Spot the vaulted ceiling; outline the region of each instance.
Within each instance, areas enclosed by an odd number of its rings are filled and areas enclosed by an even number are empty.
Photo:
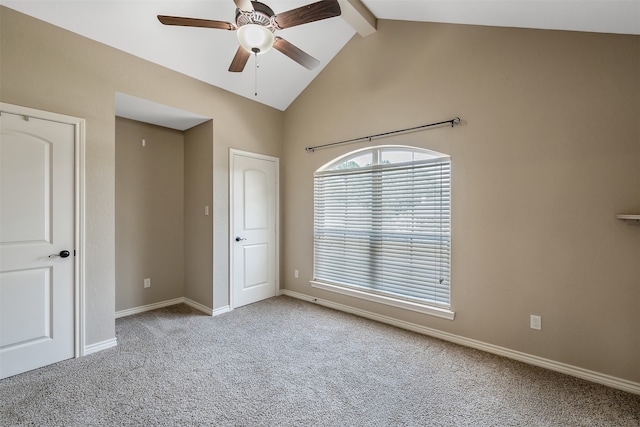
[[[236,5],[233,0],[141,0],[133,1],[111,0],[0,0],[0,4],[89,38],[264,104],[284,111],[324,68],[352,37],[365,37],[375,31],[378,19],[434,22],[629,34],[640,34],[640,0],[363,0],[339,0],[342,12],[339,16],[276,31],[276,35],[280,36],[320,61],[320,65],[310,71],[276,50],[250,58],[243,72],[235,73],[227,71],[238,47],[236,32],[217,29],[162,25],[156,15],[168,15],[235,22]],[[264,0],[276,14],[310,4],[314,0]]]

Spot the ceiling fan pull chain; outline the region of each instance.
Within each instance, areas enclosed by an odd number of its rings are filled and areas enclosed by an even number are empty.
[[[254,50],[255,64],[255,69],[254,88],[255,88],[254,93],[255,91],[254,96],[258,97],[257,96],[257,86],[258,80],[257,76],[258,72],[258,51],[256,50]]]

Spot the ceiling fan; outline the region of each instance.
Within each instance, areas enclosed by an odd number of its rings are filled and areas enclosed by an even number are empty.
[[[273,36],[275,31],[338,16],[342,13],[337,0],[323,0],[284,12],[276,15],[270,7],[258,1],[244,0],[234,0],[236,7],[235,24],[228,22],[214,20],[158,15],[158,19],[162,24],[169,25],[199,27],[237,31],[238,38],[240,45],[231,63],[229,71],[234,72],[242,72],[251,54],[261,54],[267,52],[272,47],[308,69],[312,69],[319,65],[319,61],[284,39],[278,36]]]

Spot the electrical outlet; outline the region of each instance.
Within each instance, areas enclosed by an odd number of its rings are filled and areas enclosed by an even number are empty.
[[[300,270],[296,269],[294,271],[294,276],[296,279],[299,278],[299,271]]]
[[[151,279],[149,278],[145,278],[144,281],[144,288],[149,288],[151,285]]]
[[[541,316],[532,314],[531,316],[530,314],[530,325],[531,329],[540,330],[541,330]]]

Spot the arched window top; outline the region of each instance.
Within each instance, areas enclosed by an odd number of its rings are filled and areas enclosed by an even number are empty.
[[[353,169],[384,165],[392,165],[438,159],[447,159],[451,156],[434,151],[410,146],[388,145],[382,146],[370,147],[353,151],[337,158],[326,164],[317,170],[317,172],[341,170],[346,169]]]

